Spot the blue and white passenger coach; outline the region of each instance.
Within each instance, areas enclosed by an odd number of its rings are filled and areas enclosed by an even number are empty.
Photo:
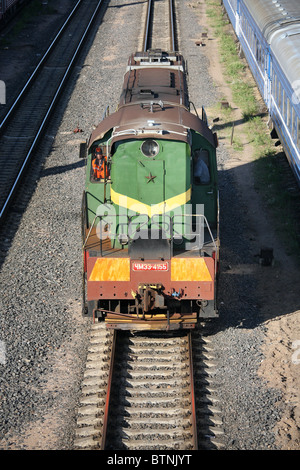
[[[237,36],[262,96],[267,106],[272,124],[284,148],[285,152],[298,183],[300,186],[300,0],[223,0],[224,6]]]

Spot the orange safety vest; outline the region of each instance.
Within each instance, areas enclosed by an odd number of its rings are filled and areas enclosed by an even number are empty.
[[[104,179],[104,158],[106,161],[106,157],[105,156],[99,164],[96,157],[92,162],[92,166],[94,174],[94,177],[98,179]],[[106,165],[106,176],[108,176],[107,163]]]

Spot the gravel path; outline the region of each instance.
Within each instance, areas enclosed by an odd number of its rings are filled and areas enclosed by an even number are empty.
[[[141,2],[126,2],[110,0],[99,31],[83,52],[82,61],[75,70],[73,82],[61,100],[61,107],[52,123],[36,161],[36,170],[29,176],[27,194],[22,197],[26,206],[24,214],[20,214],[20,200],[8,222],[11,228],[0,234],[2,268],[0,275],[1,292],[0,307],[0,378],[1,396],[0,449],[72,449],[76,419],[76,407],[80,393],[80,383],[85,360],[89,325],[81,316],[81,251],[80,210],[85,168],[78,158],[79,142],[87,138],[93,126],[98,123],[107,104],[114,110],[118,100],[127,59],[130,53],[139,47],[141,31],[136,27],[146,6]],[[276,443],[275,426],[288,410],[279,387],[268,386],[258,373],[264,356],[262,348],[265,342],[267,329],[260,307],[256,270],[246,205],[234,173],[228,167],[231,156],[222,141],[219,150],[219,167],[221,206],[222,273],[220,281],[220,320],[212,326],[211,340],[217,351],[218,364],[216,375],[224,419],[225,449],[275,449],[281,446]],[[214,105],[220,97],[212,77],[208,73],[209,61],[203,49],[194,45],[201,32],[192,3],[186,0],[179,0],[177,13],[181,32],[180,49],[189,62],[189,87],[191,98],[197,107]],[[231,268],[241,266],[252,268],[242,275],[235,275]],[[72,132],[77,126],[84,131],[80,134]]]

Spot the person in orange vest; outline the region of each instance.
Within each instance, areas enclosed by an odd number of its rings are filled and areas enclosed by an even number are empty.
[[[100,179],[104,179],[104,176],[106,172],[106,177],[108,176],[108,172],[106,160],[106,157],[104,157],[102,151],[100,147],[97,147],[95,151],[95,156],[92,162],[93,174],[94,178],[98,180]]]

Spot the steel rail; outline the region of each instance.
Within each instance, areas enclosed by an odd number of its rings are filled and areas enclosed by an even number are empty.
[[[196,408],[195,397],[193,364],[192,345],[192,334],[190,331],[185,333],[184,338],[184,343],[185,347],[183,348],[185,359],[185,366],[182,370],[185,378],[188,369],[189,390],[190,392],[188,404],[184,404],[185,413],[190,412],[188,413],[189,431],[182,424],[179,418],[177,423],[174,436],[172,438],[172,432],[175,430],[170,431],[171,438],[169,434],[170,445],[172,446],[173,439],[176,439],[175,434],[180,435],[180,428],[189,435],[188,442],[192,450],[198,450],[197,422],[196,417]],[[97,445],[100,450],[105,450],[109,421],[110,405],[112,405],[113,395],[112,390],[117,384],[112,384],[113,378],[116,353],[116,346],[118,339],[118,331],[114,329],[109,361],[109,369],[107,381],[105,388],[106,399],[102,409],[103,413],[102,424],[100,433],[101,435],[97,440]],[[141,449],[141,445],[151,444],[151,430],[148,438],[147,436],[147,430],[140,428],[140,432],[145,435],[138,444]],[[177,393],[184,393],[185,389],[185,381],[183,386],[180,381],[176,381],[173,385]],[[140,399],[138,406],[142,409],[151,402],[151,396]],[[151,384],[152,383],[160,383],[161,378],[156,378],[154,373]],[[134,397],[136,391],[136,384],[133,382],[131,385]],[[187,447],[187,442],[183,438],[182,445]],[[138,423],[139,418],[132,418],[134,423]],[[170,421],[173,422],[173,414],[171,413],[169,417]],[[89,447],[93,446],[94,442],[90,440]],[[114,398],[119,404],[120,397]],[[146,378],[144,377],[145,380],[151,381],[150,377]],[[155,407],[158,405],[154,405],[154,409],[153,413],[156,414]],[[119,419],[115,417],[115,421],[118,423]],[[158,371],[161,364],[162,363],[158,363]],[[179,364],[173,363],[174,367]],[[140,379],[136,379],[138,384]],[[96,428],[100,430],[100,425]],[[160,430],[156,432],[160,435]],[[154,402],[157,400],[154,396]],[[124,423],[119,425],[123,427]],[[147,357],[146,359],[145,366],[147,363]],[[123,390],[122,394],[126,395]],[[143,372],[139,373],[143,376]],[[123,419],[119,421],[123,423]],[[165,430],[161,430],[163,434]],[[133,408],[136,407],[133,403]],[[135,414],[133,409],[133,416]],[[122,417],[122,411],[120,417]],[[111,436],[110,439],[114,439]],[[125,416],[124,419],[126,421]]]
[[[146,52],[148,48],[149,34],[150,23],[152,15],[152,12],[153,0],[148,0],[148,4],[147,13],[146,17],[144,30],[143,47],[143,52]]]
[[[72,57],[61,81],[57,89],[45,115],[41,123],[28,152],[27,153],[20,169],[17,175],[6,199],[0,210],[0,222],[2,222],[4,216],[9,205],[10,204],[16,189],[24,173],[24,171],[42,134],[57,101],[57,99],[62,89],[65,84],[68,77],[69,77],[70,71],[78,55],[82,45],[87,35],[97,13],[99,9],[102,4],[103,0],[99,0],[99,1],[89,22],[82,36]],[[79,4],[83,0],[80,0],[74,8],[77,8]],[[29,84],[29,80],[26,85],[26,89]],[[21,94],[24,95],[25,91]],[[49,48],[47,54],[47,56],[49,52]],[[56,41],[58,38],[56,36]]]
[[[113,376],[114,362],[116,343],[117,331],[114,331],[113,335],[111,355],[110,357],[109,372],[108,380],[106,390],[106,397],[104,409],[103,423],[101,440],[100,445],[100,450],[105,450],[106,439],[108,422],[109,412],[110,399],[112,387],[112,380]]]
[[[149,42],[149,32],[151,28],[151,22],[155,21],[155,18],[153,18],[153,8],[155,0],[148,0],[148,4],[146,17],[144,30],[143,43],[143,52],[146,52],[148,50]],[[174,6],[174,0],[168,0],[169,10],[169,23],[170,45],[170,51],[175,51],[176,49],[175,31]]]
[[[190,381],[191,404],[191,414],[193,434],[193,450],[198,450],[197,426],[196,413],[195,393],[194,382],[193,358],[192,355],[192,334],[190,331],[188,334],[188,341],[189,359]]]
[[[173,0],[169,0],[169,6],[170,24],[170,51],[174,51],[176,50],[175,37],[175,26],[174,5]]]

